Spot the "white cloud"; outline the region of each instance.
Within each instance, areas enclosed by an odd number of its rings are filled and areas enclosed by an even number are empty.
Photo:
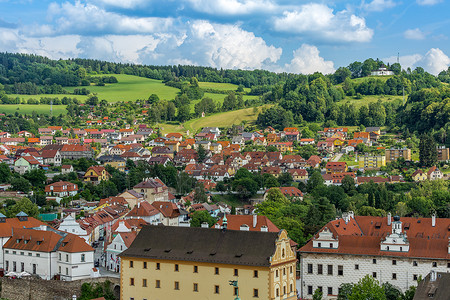
[[[443,70],[446,70],[450,65],[450,59],[443,51],[438,48],[432,48],[424,55],[419,54],[415,54],[404,56],[400,56],[399,61],[403,69],[409,68],[414,69],[417,67],[422,67],[426,71],[434,75],[436,75]],[[394,56],[383,59],[383,61],[391,63],[391,64],[397,62],[397,57]]]
[[[174,25],[174,20],[170,18],[144,17],[143,18],[135,17],[131,17],[110,12],[89,3],[84,4],[78,1],[73,4],[66,2],[60,5],[56,3],[50,4],[48,11],[48,16],[50,20],[54,20],[55,23],[54,27],[46,28],[44,32],[29,30],[28,34],[33,34],[37,36],[49,34],[50,30],[56,35],[65,34],[99,35],[97,34],[139,34],[166,31]]]
[[[200,65],[207,65],[215,67],[249,69],[255,69],[262,68],[265,64],[277,62],[282,54],[282,49],[267,45],[265,41],[260,37],[256,37],[252,32],[245,31],[237,25],[224,25],[211,23],[207,21],[194,21],[191,26],[191,34],[188,39],[184,44],[187,49],[182,50],[189,59],[196,62]]]
[[[294,51],[294,56],[290,63],[291,64],[286,64],[283,71],[294,73],[311,74],[315,72],[320,72],[324,74],[332,73],[335,71],[334,67],[334,63],[331,61],[325,61],[325,58],[320,57],[320,53],[317,47],[307,44],[303,44],[301,47]]]
[[[421,40],[425,39],[426,35],[426,34],[422,32],[419,28],[414,28],[416,29],[410,29],[405,31],[404,33],[404,37],[407,39],[417,40]]]
[[[143,6],[144,5],[148,3],[150,1],[144,0],[94,0],[93,2],[99,3],[104,5],[116,7],[128,9],[132,9]]]
[[[277,9],[277,5],[269,0],[187,0],[192,6],[195,10],[211,14],[226,15],[241,15],[259,12],[272,12]]]
[[[373,30],[366,26],[365,19],[352,14],[346,10],[339,11],[335,14],[332,9],[323,4],[317,4],[311,3],[302,6],[297,10],[283,12],[283,17],[276,18],[274,22],[274,26],[277,31],[281,31],[306,35],[315,39],[320,39],[328,41],[343,42],[367,42],[371,40],[373,35]]]
[[[442,0],[417,0],[416,2],[420,5],[431,5],[429,6],[433,5],[443,2]]]
[[[379,12],[389,8],[391,8],[397,5],[398,4],[391,0],[374,0],[369,3],[363,3],[363,8],[368,11],[374,11]]]

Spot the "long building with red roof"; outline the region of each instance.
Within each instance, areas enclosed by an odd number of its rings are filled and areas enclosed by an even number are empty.
[[[366,275],[370,275],[382,283],[388,282],[404,291],[411,286],[416,286],[420,277],[424,278],[430,271],[445,272],[450,271],[450,218],[431,218],[391,217],[390,212],[387,217],[355,216],[351,213],[346,213],[342,218],[329,222],[300,249],[300,258],[301,281],[299,292],[301,299],[312,299],[313,292],[318,288],[322,290],[325,299],[336,299],[341,284],[357,282]]]

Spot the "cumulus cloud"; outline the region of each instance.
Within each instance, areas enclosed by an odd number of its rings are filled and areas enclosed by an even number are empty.
[[[446,70],[450,65],[450,59],[443,51],[438,48],[432,48],[424,55],[419,54],[415,54],[404,56],[400,56],[399,60],[401,65],[403,69],[409,68],[414,69],[417,67],[422,67],[426,71],[434,75],[439,74],[442,70]],[[397,57],[394,56],[386,58],[382,60],[386,62],[393,63],[397,62]]]
[[[241,15],[253,13],[257,12],[272,11],[272,12],[277,9],[277,5],[269,0],[205,0],[187,0],[195,10],[211,14],[228,15]]]
[[[431,5],[429,6],[433,5],[443,2],[442,0],[417,0],[416,2],[420,5]]]
[[[194,21],[191,26],[191,30],[189,40],[185,42],[187,58],[201,65],[207,65],[215,67],[249,69],[255,69],[262,68],[265,64],[277,62],[282,54],[282,49],[267,45],[265,41],[260,37],[256,37],[254,33],[243,30],[237,25],[228,25],[216,24],[205,21]]]
[[[293,52],[294,53],[293,58],[289,64],[286,64],[283,71],[294,73],[311,74],[315,72],[320,72],[324,74],[332,73],[335,71],[334,67],[334,63],[331,61],[325,61],[325,58],[320,57],[320,53],[317,47],[307,44],[303,44],[302,46]]]
[[[101,34],[139,34],[166,31],[173,26],[174,20],[170,18],[144,17],[131,17],[107,11],[92,4],[86,3],[76,2],[73,4],[66,2],[62,4],[51,3],[48,10],[49,19],[54,20],[55,26],[48,28],[43,32],[29,30],[28,34],[37,36],[42,35],[47,35],[51,31],[54,35],[67,34],[98,35]]]
[[[314,38],[328,41],[347,42],[367,42],[371,40],[373,35],[373,30],[366,26],[365,19],[352,14],[346,10],[339,11],[334,13],[332,9],[323,4],[310,3],[301,6],[299,9],[291,11],[285,11],[282,17],[275,18],[274,25],[275,30],[280,31],[302,34]]]
[[[128,9],[132,9],[143,6],[144,5],[148,3],[148,1],[146,0],[94,0],[94,2],[108,6],[123,8]]]
[[[389,8],[391,8],[397,5],[398,4],[391,0],[374,0],[368,3],[363,3],[363,8],[368,11],[374,11],[379,12]]]
[[[420,29],[416,28],[414,29],[410,29],[405,31],[404,33],[404,37],[407,39],[417,40],[421,40],[425,39],[426,35],[426,34],[421,31]]]

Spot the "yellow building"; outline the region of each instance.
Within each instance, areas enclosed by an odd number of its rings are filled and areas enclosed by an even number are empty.
[[[296,256],[290,245],[290,241],[284,229],[278,233],[270,232],[238,231],[222,229],[161,226],[153,226],[149,225],[142,229],[131,246],[121,254],[121,299],[152,299],[156,300],[177,299],[212,299],[225,300],[232,299],[239,294],[240,299],[268,299],[272,300],[285,299],[297,299],[296,282]],[[230,285],[230,281],[237,281],[238,287]]]
[[[126,166],[126,161],[123,159],[116,159],[118,160],[109,161],[104,163],[103,166],[106,167],[108,165],[120,171],[125,172]]]
[[[367,155],[359,157],[359,168],[362,169],[378,169],[382,167],[382,166],[386,166],[386,157],[384,156],[370,156]]]
[[[403,149],[386,149],[385,152],[386,161],[391,162],[389,161],[394,161],[401,157],[405,159],[406,161],[410,161],[411,159],[411,150],[406,148],[401,148]]]
[[[84,176],[84,180],[85,182],[89,182],[95,184],[99,184],[101,181],[108,180],[111,176],[106,170],[103,166],[92,166],[87,169],[87,170]]]

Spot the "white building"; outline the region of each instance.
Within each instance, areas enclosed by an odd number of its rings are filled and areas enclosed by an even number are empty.
[[[73,234],[59,231],[44,225],[40,225],[42,226],[29,229],[23,228],[14,228],[12,237],[6,243],[3,248],[4,255],[5,271],[20,272],[26,272],[37,275],[44,279],[48,280],[58,276],[63,280],[74,280],[78,279],[89,278],[94,265],[94,249],[90,246],[81,238]]]
[[[384,64],[382,64],[379,69],[376,70],[371,72],[371,75],[374,76],[391,76],[395,74],[393,73],[395,72],[388,70]]]
[[[86,230],[82,228],[78,222],[77,222],[72,214],[68,214],[62,221],[59,226],[58,230],[71,233],[83,238],[86,242],[89,242],[89,235]]]
[[[118,232],[116,236],[113,239],[111,243],[107,246],[106,253],[106,260],[105,262],[107,270],[115,272],[120,272],[120,258],[118,255],[129,248],[129,247],[134,240],[138,232],[134,231],[132,232]]]
[[[393,222],[390,214],[386,217],[358,216],[354,217],[352,213],[347,213],[344,217],[330,222],[326,225],[304,246],[300,250],[300,275],[299,294],[302,299],[312,299],[313,294],[316,289],[321,289],[325,299],[336,299],[339,292],[340,285],[344,283],[355,283],[368,274],[372,276],[382,283],[388,282],[404,291],[411,286],[417,286],[417,281],[420,277],[424,278],[430,271],[443,272],[450,272],[450,250],[449,237],[450,219],[422,218],[402,218],[395,216]]]

